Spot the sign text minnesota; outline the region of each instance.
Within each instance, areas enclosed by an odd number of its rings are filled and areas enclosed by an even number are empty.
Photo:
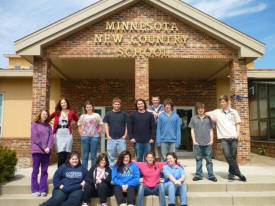
[[[134,57],[141,56],[152,57],[150,56],[159,57],[167,57],[167,52],[165,46],[169,46],[182,44],[185,45],[188,39],[188,35],[179,34],[179,29],[177,23],[161,22],[150,23],[146,22],[129,22],[111,21],[113,22],[106,21],[105,26],[105,31],[108,31],[110,33],[102,34],[94,34],[93,41],[97,44],[104,44],[109,45],[113,44],[122,46],[125,42],[125,38],[126,39],[131,42],[127,43],[133,46],[129,47],[118,47],[117,52],[118,56],[123,57]],[[137,47],[142,45],[142,48]]]

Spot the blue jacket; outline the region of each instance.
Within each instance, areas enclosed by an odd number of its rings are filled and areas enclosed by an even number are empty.
[[[68,165],[64,164],[60,166],[55,173],[53,178],[53,182],[54,188],[58,189],[61,184],[65,185],[64,186],[62,190],[63,191],[66,193],[69,193],[73,191],[81,189],[83,187],[79,184],[85,179],[87,173],[87,169],[83,167],[82,167],[81,163],[80,165],[76,167],[72,167]]]
[[[169,117],[166,112],[162,112],[164,113],[161,113],[158,119],[157,125],[157,129],[156,142],[158,147],[159,145],[160,147],[161,143],[169,142],[176,143],[176,145],[177,149],[180,145],[181,141],[181,132],[180,119],[177,113],[172,111]]]
[[[115,185],[120,186],[124,185],[133,186],[137,186],[139,183],[140,176],[140,172],[138,167],[135,163],[131,162],[129,166],[127,167],[124,166],[122,173],[121,174],[118,170],[118,168],[116,164],[112,170],[112,180],[114,184]]]

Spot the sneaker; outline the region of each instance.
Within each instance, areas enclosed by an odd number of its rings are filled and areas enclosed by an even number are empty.
[[[203,179],[200,178],[195,176],[193,179],[193,181],[198,181]]]
[[[234,181],[234,175],[230,173],[229,172],[228,179],[230,182]]]
[[[90,205],[86,203],[82,203],[82,206],[88,206]]]
[[[39,197],[41,195],[40,192],[35,192],[31,194],[35,197]]]
[[[108,206],[108,204],[106,203],[101,203],[101,206]]]
[[[217,182],[217,178],[216,177],[212,177],[208,179],[213,182]]]
[[[244,175],[240,175],[239,177],[240,181],[245,182],[247,181],[246,177]]]
[[[48,195],[47,194],[46,192],[42,192],[41,195],[42,196],[44,197]]]

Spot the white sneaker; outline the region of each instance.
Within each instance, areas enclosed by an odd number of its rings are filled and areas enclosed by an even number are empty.
[[[86,203],[82,203],[82,206],[88,206],[88,204]]]
[[[35,192],[31,194],[35,197],[39,197],[41,194],[39,192]]]
[[[47,194],[46,192],[42,192],[41,195],[42,196],[44,197],[48,195]]]

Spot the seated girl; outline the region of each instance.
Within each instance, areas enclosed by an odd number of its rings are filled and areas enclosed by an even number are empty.
[[[187,186],[185,181],[186,173],[183,167],[180,166],[176,164],[177,160],[177,155],[173,152],[168,152],[166,156],[168,164],[163,167],[163,172],[165,180],[164,183],[164,187],[166,195],[168,195],[168,206],[175,206],[175,203],[176,195],[180,195],[180,202],[181,206],[187,206],[186,197]]]
[[[112,196],[113,192],[113,189],[111,183],[112,177],[112,173],[110,168],[109,167],[109,162],[106,154],[103,153],[98,156],[96,161],[96,165],[91,168],[88,173],[85,179],[85,185],[82,206],[86,206],[89,205],[91,197],[99,197],[101,206],[107,206],[107,198],[108,196]]]
[[[117,202],[119,206],[130,206],[134,206],[136,202],[136,194],[139,183],[140,174],[139,169],[137,165],[131,161],[131,155],[129,151],[123,151],[119,156],[117,162],[112,171],[112,180],[114,184],[114,191]],[[127,197],[127,202],[125,198],[125,197]]]
[[[147,152],[145,155],[146,162],[135,162],[138,166],[143,176],[143,184],[139,187],[137,203],[136,205],[139,206],[143,206],[143,202],[144,196],[153,195],[158,195],[159,197],[159,204],[160,206],[164,206],[166,205],[164,188],[163,183],[160,182],[160,177],[163,166],[167,164],[167,162],[156,162],[155,160],[155,156],[154,152]]]
[[[60,166],[57,170],[54,175],[53,180],[54,189],[52,193],[52,197],[47,201],[40,205],[42,206],[76,206],[81,203],[85,182],[84,180],[87,173],[87,169],[83,167],[80,162],[79,154],[77,152],[69,153],[68,157],[65,163]]]

